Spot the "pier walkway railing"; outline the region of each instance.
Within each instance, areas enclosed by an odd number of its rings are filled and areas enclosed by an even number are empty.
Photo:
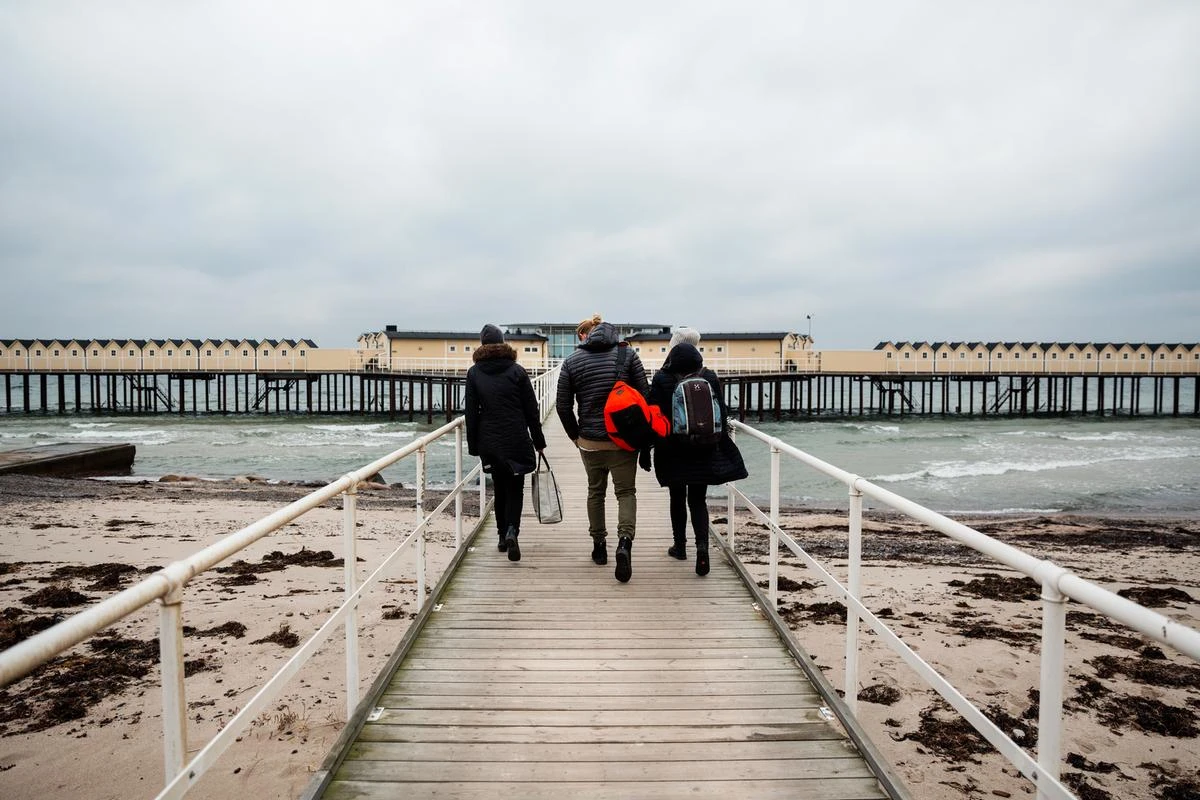
[[[1104,589],[1047,560],[1039,559],[817,458],[781,440],[736,421],[731,424],[736,431],[769,448],[771,469],[768,510],[764,511],[733,484],[728,487],[728,519],[725,544],[736,553],[736,509],[740,501],[757,520],[769,528],[768,609],[776,609],[780,543],[787,548],[824,582],[847,610],[844,681],[844,698],[850,713],[856,712],[859,680],[860,622],[865,622],[876,635],[944,699],[1037,788],[1039,798],[1075,798],[1058,780],[1060,774],[1065,672],[1066,603],[1071,599],[1193,659],[1200,660],[1200,632]],[[862,560],[863,501],[866,496],[1036,581],[1041,587],[1042,612],[1039,710],[1036,760],[922,658],[863,601]],[[779,492],[782,455],[847,486],[849,506],[847,525],[848,565],[845,582],[840,581],[779,526]]]

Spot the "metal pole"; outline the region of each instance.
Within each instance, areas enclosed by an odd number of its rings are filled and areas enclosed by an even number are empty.
[[[1041,651],[1038,744],[1038,762],[1044,776],[1058,780],[1060,775],[1065,658],[1066,596],[1057,589],[1057,581],[1066,571],[1049,562],[1045,562],[1039,570],[1042,584],[1043,617]],[[1038,799],[1043,800],[1050,796],[1039,788]]]
[[[777,529],[779,518],[779,488],[780,466],[780,450],[773,444],[770,451],[771,467],[770,502],[770,519],[771,523],[769,543],[769,598],[773,610],[777,605],[778,552],[779,540]]]
[[[861,600],[862,522],[863,493],[852,486],[849,492],[849,565],[848,588],[850,595]],[[845,603],[847,610],[844,699],[852,714],[857,712],[858,662],[858,640],[859,616],[849,603]]]
[[[343,542],[344,564],[344,586],[347,598],[357,590],[356,567],[357,563],[356,548],[356,524],[357,486],[351,486],[343,496]],[[357,624],[357,606],[348,610],[345,625],[346,695],[347,721],[351,718],[359,700],[359,654]]]
[[[455,487],[462,483],[463,462],[463,429],[461,426],[455,429]],[[457,550],[461,545],[463,533],[463,494],[460,490],[455,497],[455,549]]]
[[[186,705],[184,681],[184,656],[182,622],[182,588],[178,586],[159,599],[160,607],[160,667],[162,682],[164,786],[170,783],[184,767],[187,750],[186,719]]]
[[[733,484],[732,483],[727,486],[727,540],[731,552],[736,552],[735,529],[735,496]],[[731,440],[735,439],[735,431],[729,430]]]

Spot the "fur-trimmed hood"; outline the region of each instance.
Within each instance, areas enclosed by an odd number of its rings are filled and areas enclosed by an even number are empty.
[[[515,361],[517,358],[517,353],[513,347],[506,343],[482,344],[473,352],[472,357],[474,363],[479,364],[483,362],[497,360],[508,360]]]

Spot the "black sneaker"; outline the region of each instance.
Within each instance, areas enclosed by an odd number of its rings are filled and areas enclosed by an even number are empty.
[[[676,543],[669,548],[667,552],[670,557],[679,560],[686,560],[687,557],[686,552],[686,546],[683,544]]]
[[[506,537],[506,548],[509,561],[519,561],[521,557],[520,549],[518,543],[518,534],[515,528],[510,527]]]
[[[498,536],[498,548],[499,552],[505,552],[508,548],[506,536],[502,531]]]
[[[607,565],[607,549],[605,539],[595,539],[591,557],[594,563],[598,565]]]
[[[698,548],[695,571],[698,576],[704,576],[708,574],[710,570],[709,555],[707,547],[702,549]]]
[[[616,552],[616,561],[615,576],[617,580],[624,583],[629,581],[632,573],[631,566],[631,539],[627,537],[621,537]]]

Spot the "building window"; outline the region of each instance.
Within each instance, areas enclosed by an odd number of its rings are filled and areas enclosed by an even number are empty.
[[[60,351],[57,349],[56,348],[53,352],[54,357],[58,357],[60,355]]]
[[[1020,359],[1021,355],[1018,351],[1011,356],[1015,359]]]
[[[1054,360],[1056,360],[1058,354],[1056,353],[1052,353],[1051,355],[1051,359]]]
[[[154,350],[150,350],[149,352],[148,350],[148,356],[152,357],[155,355],[155,351]]]
[[[943,359],[947,358],[948,357],[948,353],[944,352],[941,355]]]
[[[211,357],[212,355],[213,354],[211,349],[207,349],[209,350],[206,350],[206,357]]]
[[[661,346],[659,351],[665,353],[667,349],[665,346]]]
[[[228,357],[231,355],[231,351],[229,349],[225,349],[223,353],[224,357]]]
[[[1123,354],[1123,360],[1128,360],[1128,353],[1124,353],[1126,354]]]
[[[1070,361],[1075,359],[1075,353],[1070,353],[1068,357]]]
[[[270,354],[269,350],[264,350],[263,352],[263,356],[267,358]]]
[[[128,355],[131,357],[135,355],[135,351],[131,349],[131,350],[128,351]]]
[[[1092,356],[1091,352],[1086,354],[1086,359],[1089,360],[1091,360]]]
[[[1160,361],[1161,360],[1165,358],[1165,354],[1159,354]]]
[[[281,350],[279,355],[282,357],[286,357],[287,355],[287,351],[285,350]]]
[[[242,357],[248,357],[248,350],[246,349],[245,348],[242,352]]]
[[[78,351],[74,349],[73,349],[71,353],[72,357],[77,357],[78,355]]]
[[[40,349],[36,349],[38,350],[35,350],[35,357],[39,357],[42,355],[42,351]]]
[[[92,352],[92,356],[94,357],[98,357],[98,355],[99,351],[95,349]]]
[[[465,347],[464,345],[464,352],[468,353],[472,351],[472,347],[470,345],[466,345]]]
[[[904,357],[906,360],[910,358],[911,356],[912,355],[908,352],[904,352]]]
[[[886,358],[889,359],[891,359],[893,355],[891,352],[887,352],[886,354]]]
[[[110,351],[110,355],[111,357],[115,357],[116,355],[116,351],[115,349]]]
[[[190,357],[191,355],[191,351],[192,350],[189,349],[185,350],[185,355],[186,357]]]
[[[455,345],[449,345],[449,352],[454,353],[452,352],[456,352],[456,348],[457,349]]]
[[[1140,353],[1140,360],[1145,360],[1146,356],[1146,354],[1144,353]]]
[[[928,359],[928,353],[926,352],[922,352],[922,358],[924,359]]]
[[[1107,360],[1111,360],[1111,353],[1106,353],[1105,355],[1105,359]]]
[[[305,357],[306,355],[306,351],[304,350],[300,350],[299,352],[299,356],[301,357]]]
[[[959,355],[960,359],[964,359],[966,357],[966,353],[964,352],[960,352]]]

